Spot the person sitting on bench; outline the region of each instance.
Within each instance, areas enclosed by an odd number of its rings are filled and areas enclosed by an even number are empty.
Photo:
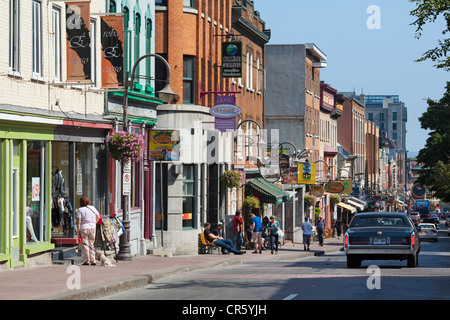
[[[231,252],[237,255],[241,255],[247,253],[244,251],[240,251],[235,248],[231,240],[227,239],[222,238],[224,237],[214,235],[210,230],[211,226],[212,225],[208,222],[207,221],[204,225],[204,231],[205,239],[210,242],[220,247],[224,250]]]

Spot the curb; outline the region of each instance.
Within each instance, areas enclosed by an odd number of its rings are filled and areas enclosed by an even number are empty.
[[[74,292],[51,296],[39,300],[93,300],[130,290],[142,288],[160,279],[171,276],[199,270],[203,270],[236,265],[243,265],[249,263],[243,259],[232,259],[223,262],[217,263],[211,266],[195,265],[181,268],[167,273],[151,274],[146,274],[108,283],[104,285],[91,287]],[[307,252],[302,252],[269,258],[267,261],[272,262],[280,262],[308,258],[342,251],[342,248],[334,248],[329,251],[325,250],[318,250]]]

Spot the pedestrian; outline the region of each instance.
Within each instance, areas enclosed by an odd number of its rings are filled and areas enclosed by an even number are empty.
[[[280,225],[278,221],[276,221],[275,216],[271,216],[270,218],[270,222],[268,224],[268,228],[270,237],[271,245],[271,254],[273,254],[274,252],[274,248],[275,246],[275,254],[279,253],[278,252],[279,236]]]
[[[325,227],[325,223],[323,219],[323,217],[319,217],[319,222],[318,220],[316,227],[317,225],[317,233],[319,241],[319,246],[323,246],[324,237]]]
[[[235,216],[233,220],[233,229],[235,233],[235,246],[239,251],[242,247],[243,243],[244,221],[243,223],[242,211],[238,210],[237,210],[235,214]]]
[[[305,217],[305,222],[302,223],[303,239],[304,246],[304,250],[310,250],[311,233],[313,228],[312,224],[308,221],[310,219],[307,217]]]
[[[227,250],[225,251],[231,252],[237,255],[241,255],[246,253],[245,251],[241,251],[236,249],[232,241],[228,239],[223,239],[223,237],[217,236],[213,234],[210,230],[211,224],[207,221],[204,225],[204,231],[205,239],[206,239],[217,246],[221,247],[221,248]]]
[[[250,218],[251,216],[251,220],[252,226],[251,224],[252,236],[252,241],[253,241],[255,245],[255,249],[252,253],[256,254],[257,252],[258,254],[258,247],[259,249],[259,254],[263,253],[262,252],[262,222],[260,217],[255,215],[254,213],[251,213]]]
[[[340,239],[341,234],[342,230],[342,221],[339,219],[338,218],[335,222],[335,228],[338,240],[339,239]]]
[[[81,239],[82,243],[82,265],[96,265],[95,249],[94,248],[96,225],[100,218],[100,214],[94,206],[90,205],[90,200],[86,197],[82,197],[80,200],[80,207],[76,214],[76,221],[78,233]]]

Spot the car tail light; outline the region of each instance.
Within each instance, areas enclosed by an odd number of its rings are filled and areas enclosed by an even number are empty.
[[[434,233],[438,233],[436,232],[438,231],[433,229],[432,232]]]
[[[415,246],[415,234],[411,234],[411,246],[414,250]]]
[[[348,247],[348,243],[349,241],[347,233],[344,238],[344,248],[347,249]]]

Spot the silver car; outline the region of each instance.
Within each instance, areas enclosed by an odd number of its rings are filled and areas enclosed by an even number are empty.
[[[438,231],[433,223],[422,223],[421,225],[420,223],[418,227],[419,231],[419,235],[420,239],[431,239],[437,242],[438,242]]]

